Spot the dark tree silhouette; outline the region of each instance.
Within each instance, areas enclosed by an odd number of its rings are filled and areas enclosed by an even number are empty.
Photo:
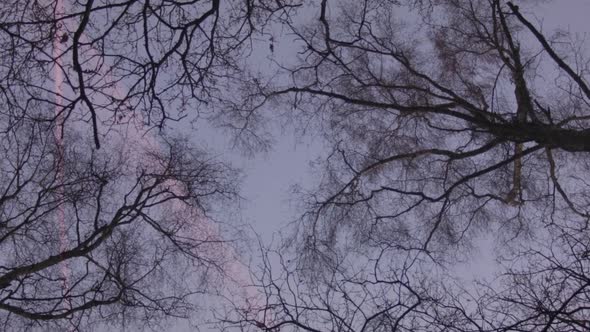
[[[206,292],[205,283],[209,276],[222,275],[226,258],[223,241],[208,222],[208,213],[221,204],[226,204],[235,198],[235,171],[179,140],[168,139],[154,146],[128,145],[121,142],[98,152],[87,147],[90,142],[75,136],[65,135],[63,148],[56,148],[54,133],[36,123],[19,126],[3,137],[0,209],[1,216],[0,243],[2,254],[0,269],[0,314],[6,330],[39,326],[43,329],[85,329],[90,322],[117,324],[123,319],[130,323],[157,325],[164,315],[183,317],[193,312],[192,294]]]
[[[113,0],[11,0],[0,2],[0,323],[2,330],[87,330],[95,323],[119,325],[131,321],[150,326],[162,323],[165,317],[185,317],[192,315],[195,304],[193,295],[207,291],[207,281],[224,273],[228,250],[215,226],[208,224],[210,218],[236,200],[237,172],[232,168],[193,146],[188,139],[173,138],[162,133],[169,120],[215,116],[223,97],[235,86],[234,78],[246,75],[240,64],[252,49],[252,37],[266,26],[284,18],[298,3],[288,0],[185,1]]]
[[[234,107],[256,114],[270,101],[290,101],[293,113],[308,128],[312,123],[332,145],[332,151],[322,163],[323,175],[316,190],[302,192],[306,211],[286,244],[292,251],[278,251],[281,257],[299,256],[288,264],[273,267],[268,259],[255,279],[263,298],[257,305],[239,306],[226,320],[229,326],[265,330],[350,331],[586,331],[590,325],[588,251],[589,202],[588,197],[590,86],[587,80],[589,69],[583,47],[564,31],[550,37],[525,7],[501,0],[363,1],[320,1],[315,8],[316,24],[290,25],[301,46],[299,62],[285,66],[287,81],[273,80],[250,87],[249,100]],[[456,262],[471,257],[476,242],[485,237],[495,240],[493,251],[500,262],[496,278],[480,284],[467,285],[452,272]]]
[[[185,117],[190,112],[196,113],[205,105],[215,102],[227,92],[229,81],[243,74],[239,66],[243,56],[251,49],[251,35],[270,22],[285,16],[298,3],[290,0],[175,1],[113,0],[80,2],[67,0],[42,1],[12,0],[1,3],[0,44],[2,51],[2,101],[5,106],[3,113],[11,117],[13,122],[27,118],[43,121],[81,121],[89,123],[95,145],[100,148],[100,138],[114,125],[126,123],[135,118],[149,126],[163,127],[167,121]],[[52,88],[56,82],[61,85],[57,91]],[[57,112],[46,112],[57,107]],[[62,101],[56,105],[56,97]]]

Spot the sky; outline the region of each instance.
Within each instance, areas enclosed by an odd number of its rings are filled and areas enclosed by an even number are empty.
[[[274,142],[269,151],[252,155],[247,155],[232,147],[228,135],[204,122],[197,122],[193,128],[174,128],[189,135],[194,142],[211,150],[222,159],[229,161],[243,172],[243,182],[241,188],[242,201],[238,213],[233,215],[234,220],[227,220],[228,225],[235,224],[250,230],[252,235],[256,234],[267,244],[271,242],[275,233],[283,229],[291,221],[297,218],[297,203],[293,199],[291,188],[296,185],[311,188],[314,184],[314,172],[311,163],[326,153],[320,138],[301,138],[294,130],[277,121],[271,124],[270,130],[273,135]],[[537,17],[530,19],[545,32],[561,29],[573,32],[575,37],[590,38],[590,26],[587,22],[587,16],[590,11],[590,0],[548,0],[539,5],[529,6],[535,1],[523,1],[521,7],[529,9]],[[293,59],[296,49],[288,36],[278,29],[265,31],[270,34],[258,39],[260,47],[255,47],[247,62],[256,70],[268,73],[272,68],[273,61],[287,63]],[[488,239],[482,238],[479,253],[472,260],[460,265],[457,269],[466,279],[486,277],[494,272],[493,245]],[[172,327],[172,331],[193,331],[187,322],[180,322]],[[268,45],[271,33],[274,40],[274,52],[270,52]],[[248,260],[248,255],[243,255],[244,260]],[[248,274],[244,268],[240,273]],[[201,331],[210,331],[205,327]]]
[[[299,140],[295,131],[282,129],[279,124],[275,124],[273,131],[275,142],[270,151],[250,157],[243,156],[238,151],[232,150],[224,135],[210,129],[204,131],[205,135],[195,137],[228,158],[244,171],[244,182],[242,188],[242,194],[245,199],[241,210],[242,222],[247,223],[267,243],[271,241],[274,233],[283,229],[288,223],[296,218],[296,203],[290,193],[292,185],[300,185],[304,187],[313,187],[314,172],[310,164],[314,160],[321,157],[324,150],[321,141],[316,139]],[[530,13],[534,13],[534,17],[526,16],[546,33],[559,29],[571,31],[576,38],[590,38],[590,25],[587,20],[590,12],[590,0],[548,0],[531,6],[535,1],[522,1],[519,5]],[[489,239],[482,237],[478,254],[471,260],[457,267],[457,272],[467,280],[475,278],[484,278],[492,275],[494,271],[493,244]],[[260,42],[264,44],[253,53],[250,60],[254,66],[265,67],[273,59],[279,61],[288,61],[295,51],[291,43],[276,43],[274,55],[270,53],[266,45],[267,40],[263,38]],[[275,41],[281,41],[281,31],[272,31]]]
[[[240,213],[239,223],[246,224],[268,244],[272,240],[275,233],[285,228],[287,223],[297,218],[296,204],[291,193],[292,186],[313,187],[314,172],[311,163],[325,152],[321,140],[312,138],[301,140],[293,130],[281,127],[281,123],[276,123],[271,127],[275,142],[270,151],[252,156],[245,156],[238,151],[232,149],[226,135],[202,123],[194,139],[217,151],[222,158],[226,158],[243,170],[244,180],[241,193],[244,199]],[[590,0],[548,0],[540,4],[532,5],[535,1],[524,1],[518,5],[530,12],[534,13],[534,17],[528,16],[532,22],[541,27],[543,32],[551,34],[556,28],[572,32],[575,38],[590,38],[590,25],[587,17],[590,12]],[[292,58],[295,50],[292,43],[280,41],[289,40],[289,36],[284,36],[278,31],[269,31],[275,40],[274,53],[269,51],[266,37],[260,39],[261,47],[257,47],[249,60],[254,67],[264,71],[273,60],[287,62]],[[493,243],[483,236],[480,242],[479,253],[469,261],[457,266],[457,272],[467,280],[492,276],[495,269],[493,253]],[[186,331],[186,327],[176,326],[175,331]]]
[[[278,230],[289,220],[293,218],[292,211],[289,206],[289,196],[290,186],[296,184],[309,185],[313,172],[309,163],[322,155],[322,143],[315,139],[300,140],[295,132],[289,129],[279,128],[280,124],[275,124],[273,131],[275,143],[269,153],[263,153],[250,157],[241,155],[239,151],[231,150],[230,142],[225,139],[226,135],[220,134],[213,129],[209,128],[201,135],[195,136],[200,142],[207,142],[207,146],[213,148],[232,160],[238,166],[244,169],[245,179],[242,192],[247,201],[243,214],[244,220],[252,223],[253,227],[266,237]],[[586,38],[590,38],[590,25],[587,20],[590,12],[590,0],[550,0],[538,6],[529,7],[537,16],[536,23],[540,23],[544,31],[551,31],[558,28],[569,30],[581,37],[586,33]],[[275,55],[270,55],[265,46],[261,47],[253,55],[253,62],[265,66],[270,61],[269,57],[273,57],[279,61],[285,61],[294,51],[290,43],[282,43],[275,47]],[[280,31],[274,31],[275,40],[281,40]]]
[[[290,221],[296,218],[294,204],[291,200],[290,189],[292,185],[313,186],[313,170],[310,164],[313,160],[322,156],[322,144],[320,140],[316,139],[299,140],[296,133],[291,130],[284,130],[276,126],[273,131],[276,142],[269,152],[256,155],[252,158],[240,155],[239,151],[232,151],[228,141],[224,140],[225,136],[208,130],[202,139],[209,142],[207,145],[219,151],[244,170],[245,178],[242,191],[245,200],[242,212],[244,221],[250,223],[253,229],[267,240],[271,239],[273,233],[281,229]],[[580,37],[590,38],[590,25],[587,20],[590,12],[590,0],[550,0],[540,5],[527,7],[538,17],[531,20],[542,27],[543,31],[552,31],[556,29],[563,29],[568,30]],[[275,47],[274,59],[286,61],[293,51],[290,43],[282,43]],[[258,52],[253,54],[254,62],[264,66],[269,60],[270,55],[266,47],[260,47]],[[280,40],[280,31],[274,31],[275,40]]]
[[[176,128],[189,135],[196,144],[212,149],[220,158],[229,161],[243,172],[243,182],[241,188],[242,201],[238,214],[233,215],[234,220],[227,220],[228,224],[245,225],[253,233],[258,234],[265,243],[270,243],[275,233],[283,229],[291,221],[297,218],[296,203],[291,194],[291,188],[296,185],[304,187],[313,187],[315,175],[311,163],[325,154],[325,149],[320,139],[314,138],[302,138],[291,128],[285,127],[278,121],[270,126],[274,139],[274,143],[269,151],[253,155],[246,155],[232,147],[227,134],[216,129],[205,123],[198,122],[189,134],[186,128]],[[538,17],[532,20],[546,32],[557,28],[571,31],[580,38],[590,38],[590,25],[587,20],[590,9],[590,0],[549,0],[539,5],[528,7],[533,1],[523,1],[521,6],[528,8]],[[255,48],[248,61],[256,70],[265,71],[273,61],[288,62],[293,58],[296,49],[287,37],[278,28],[274,31],[266,31],[272,35],[275,41],[274,52],[270,52],[267,37],[262,37],[258,42],[261,46]],[[491,244],[482,239],[481,253],[476,258],[459,267],[459,271],[469,277],[479,277],[491,274],[493,270],[493,258],[491,252]],[[172,327],[172,331],[193,331],[186,323],[180,323]],[[209,331],[205,327],[201,331]]]

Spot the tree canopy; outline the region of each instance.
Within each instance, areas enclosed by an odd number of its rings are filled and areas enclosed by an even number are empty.
[[[269,143],[264,123],[286,119],[304,135],[322,138],[329,147],[317,165],[320,175],[314,185],[293,195],[301,207],[300,219],[282,232],[278,245],[260,244],[259,258],[250,271],[253,284],[246,299],[227,298],[224,308],[215,311],[215,328],[230,331],[581,331],[590,329],[590,248],[589,217],[590,87],[587,45],[566,31],[548,32],[532,12],[538,1],[517,3],[501,0],[271,0],[108,0],[68,1],[11,0],[0,3],[0,136],[0,252],[0,317],[9,330],[64,328],[86,330],[93,323],[120,324],[129,319],[149,327],[157,326],[161,319],[192,316],[195,296],[214,296],[209,280],[226,277],[231,248],[212,221],[239,199],[239,171],[196,146],[189,132],[170,136],[169,131],[199,117],[230,131],[237,148],[254,152]],[[281,40],[269,39],[270,52],[287,43],[295,59],[273,59],[270,70],[258,72],[248,64],[271,59],[248,60],[272,30],[282,30]],[[483,242],[495,262],[491,274],[479,281],[467,283],[459,265],[477,256]]]
[[[266,253],[257,284],[264,292],[264,305],[237,308],[227,325],[274,331],[288,326],[299,331],[583,331],[589,329],[588,200],[588,115],[590,103],[587,51],[564,31],[553,35],[543,30],[529,10],[534,2],[519,6],[507,1],[322,1],[315,7],[315,24],[289,25],[302,46],[299,62],[284,69],[289,79],[260,84],[243,108],[255,113],[263,109],[266,102],[277,101],[292,105],[292,112],[305,123],[316,123],[319,131],[332,147],[321,164],[323,174],[315,189],[302,192],[300,198],[307,205],[299,222],[282,247]],[[474,258],[482,240],[499,263],[482,282],[469,283],[457,272],[458,262]]]

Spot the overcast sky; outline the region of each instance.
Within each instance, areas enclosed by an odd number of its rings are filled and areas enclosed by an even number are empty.
[[[236,151],[228,150],[228,142],[224,140],[222,135],[207,132],[204,139],[212,146],[236,163],[236,166],[242,167],[245,173],[245,181],[241,191],[246,199],[245,207],[242,211],[244,220],[252,224],[255,230],[268,240],[272,234],[294,218],[293,211],[290,207],[289,194],[290,185],[299,184],[305,186],[311,186],[312,171],[309,164],[314,159],[321,156],[322,143],[318,140],[308,139],[302,142],[298,142],[293,132],[285,132],[280,128],[274,128],[276,143],[268,154],[258,154],[253,158],[245,158]],[[552,31],[557,28],[570,30],[581,37],[585,34],[586,38],[590,38],[590,25],[587,20],[590,12],[590,0],[549,0],[541,5],[533,7],[537,18],[537,23],[542,25],[544,32]],[[287,56],[294,51],[289,49],[290,43],[282,43],[275,47],[274,57],[278,60]],[[269,63],[267,47],[265,44],[253,57],[263,66]],[[280,38],[280,32],[274,31],[275,38]],[[536,1],[525,1],[530,4]]]
[[[290,189],[291,185],[313,186],[310,162],[322,155],[322,143],[317,139],[308,139],[299,141],[293,131],[285,130],[278,125],[271,129],[275,136],[275,143],[269,152],[258,154],[253,157],[247,157],[232,149],[226,135],[204,125],[198,125],[193,137],[198,144],[212,148],[223,158],[231,161],[244,172],[244,180],[241,193],[245,199],[241,211],[242,220],[229,221],[239,223],[246,223],[267,242],[271,240],[273,233],[279,230],[296,217],[294,205],[290,200]],[[558,28],[568,30],[581,38],[590,38],[590,25],[587,20],[590,12],[590,0],[548,0],[540,5],[530,6],[537,1],[523,1],[520,5],[523,9],[527,8],[532,9],[537,17],[533,20],[546,33]],[[289,58],[295,53],[291,42],[279,42],[283,38],[290,38],[281,35],[281,31],[271,31],[276,41],[274,54],[269,53],[267,38],[260,40],[261,45],[252,56],[251,61],[259,68],[268,68],[272,59],[279,61]],[[491,255],[483,254],[461,268],[466,272],[471,271],[473,275],[480,276],[491,272]],[[174,331],[185,331],[192,330],[183,324],[175,326]]]

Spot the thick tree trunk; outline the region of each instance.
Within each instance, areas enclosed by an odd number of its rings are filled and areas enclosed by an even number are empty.
[[[572,152],[590,152],[590,129],[577,130],[575,129],[560,128],[555,126],[528,122],[526,123],[520,123],[495,125],[491,125],[490,132],[499,137],[519,143],[531,142],[535,142],[549,148],[557,148]]]

